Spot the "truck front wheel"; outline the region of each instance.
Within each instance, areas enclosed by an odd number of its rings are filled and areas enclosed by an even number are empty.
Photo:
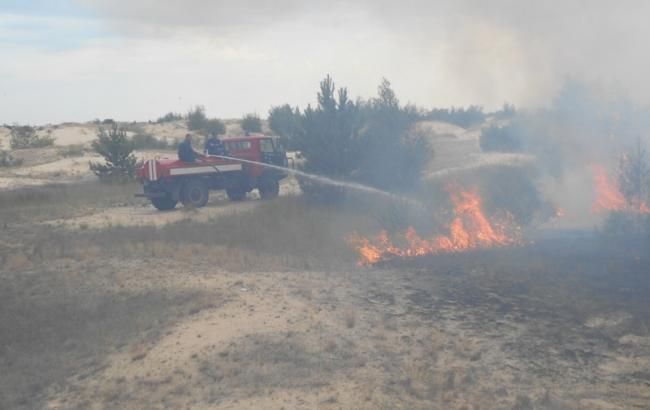
[[[209,193],[206,184],[201,181],[195,180],[190,180],[184,184],[181,190],[181,201],[184,206],[191,206],[197,208],[205,206],[207,202],[209,197]]]
[[[176,206],[178,201],[173,199],[173,197],[169,194],[162,197],[151,198],[152,203],[155,208],[161,211],[173,210]]]

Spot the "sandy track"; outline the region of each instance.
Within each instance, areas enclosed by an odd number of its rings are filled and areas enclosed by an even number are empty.
[[[204,222],[218,217],[230,215],[240,212],[248,212],[262,202],[256,192],[249,193],[246,200],[239,202],[230,202],[223,191],[212,191],[210,195],[210,200],[205,207],[198,209],[192,209],[184,208],[180,203],[175,210],[162,212],[155,209],[148,200],[142,198],[140,207],[130,205],[88,210],[86,215],[73,218],[57,219],[44,222],[49,225],[64,226],[73,229],[102,228],[120,226],[160,226],[185,220]],[[299,195],[300,189],[295,179],[290,178],[282,181],[280,188],[280,196],[286,196]]]

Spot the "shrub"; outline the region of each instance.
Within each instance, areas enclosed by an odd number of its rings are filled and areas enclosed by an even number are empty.
[[[247,134],[254,133],[258,133],[262,132],[262,125],[261,120],[257,114],[246,114],[241,121],[241,127],[243,131]]]
[[[222,135],[226,133],[226,129],[225,124],[220,120],[215,118],[213,119],[208,119],[203,127],[203,131],[208,135]]]
[[[458,108],[455,107],[439,109],[433,109],[424,115],[425,119],[442,121],[454,124],[466,128],[481,124],[485,121],[485,115],[483,112],[483,107],[472,105],[467,108],[462,107]]]
[[[373,99],[362,107],[364,126],[360,135],[362,147],[358,173],[360,181],[379,188],[394,191],[406,191],[411,190],[417,186],[420,180],[420,173],[431,158],[431,151],[425,138],[420,135],[409,133],[409,129],[415,118],[411,108],[401,106],[388,80],[384,79],[378,88],[378,97]]]
[[[105,159],[105,164],[89,162],[90,169],[102,180],[119,181],[123,181],[133,178],[135,173],[136,159],[133,153],[133,141],[128,138],[125,130],[115,125],[107,131],[103,128],[99,128],[97,138],[92,144],[93,149]]]
[[[286,104],[285,105],[272,107],[269,112],[268,120],[270,129],[277,135],[281,137],[283,144],[289,149],[294,149],[295,140],[301,131],[300,112],[298,108],[292,109],[290,105]]]
[[[358,161],[360,154],[359,132],[362,125],[358,107],[353,101],[349,100],[346,87],[339,89],[337,94],[334,82],[329,75],[321,82],[318,96],[318,106],[314,108],[308,106],[301,117],[302,127],[301,136],[296,140],[297,148],[301,150],[306,160],[305,169],[310,172],[341,178],[350,177],[358,167]]]
[[[207,120],[204,107],[200,105],[197,105],[187,113],[187,125],[189,130],[200,130],[204,128],[206,124]]]
[[[178,121],[183,119],[183,116],[180,114],[172,112],[170,112],[159,118],[156,121],[156,123],[164,123]]]
[[[16,126],[11,128],[11,135],[10,144],[12,149],[35,148],[50,146],[54,144],[54,138],[48,135],[46,136],[39,136],[33,127],[29,126]]]
[[[650,196],[650,165],[645,147],[640,138],[637,138],[635,146],[622,156],[619,162],[618,182],[621,192],[632,210],[638,210],[646,204]]]
[[[132,140],[133,149],[140,150],[149,149],[160,150],[164,150],[172,148],[172,145],[168,143],[167,139],[158,139],[151,134],[142,132],[139,132],[132,136],[131,142]]]
[[[520,152],[522,149],[522,142],[518,127],[514,123],[503,127],[493,126],[482,129],[480,137],[480,146],[483,151],[514,152]]]
[[[83,144],[72,144],[59,148],[58,153],[62,156],[66,158],[71,157],[79,157],[85,155],[85,148]]]
[[[10,152],[4,150],[0,150],[0,167],[9,167],[18,166],[22,164],[24,160],[13,157]]]
[[[295,148],[300,149],[306,160],[305,171],[337,178],[356,181],[387,190],[403,191],[413,188],[419,183],[421,171],[430,157],[431,153],[425,139],[407,134],[410,126],[416,117],[412,115],[412,109],[401,107],[388,81],[384,80],[379,87],[379,97],[367,103],[359,101],[355,102],[349,99],[346,88],[336,89],[331,77],[327,76],[321,83],[318,95],[318,105],[315,109],[309,105],[300,117],[301,125],[299,133],[295,140]],[[327,194],[335,195],[340,189],[326,188],[312,182],[300,181],[306,195],[312,195],[321,189]]]

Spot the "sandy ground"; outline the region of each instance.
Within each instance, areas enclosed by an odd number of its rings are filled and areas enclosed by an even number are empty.
[[[118,262],[112,286],[129,288],[133,293],[154,287],[207,291],[215,295],[212,305],[187,317],[165,330],[158,339],[140,341],[117,349],[90,373],[70,377],[64,389],[48,393],[46,408],[137,408],[143,405],[154,408],[269,409],[371,409],[382,408],[445,409],[481,408],[490,409],[606,409],[643,408],[650,403],[647,370],[650,363],[650,337],[635,334],[632,315],[623,310],[596,313],[581,319],[519,291],[506,288],[500,277],[489,278],[478,272],[448,275],[443,270],[458,269],[467,261],[438,262],[427,275],[408,269],[351,270],[347,272],[225,272],[214,266],[192,263],[190,271],[169,260],[153,271],[136,261]],[[472,269],[492,269],[481,260]]]
[[[49,220],[44,223],[55,226],[63,226],[74,229],[102,228],[120,226],[163,226],[167,224],[182,221],[206,221],[219,217],[231,215],[236,213],[249,211],[261,202],[259,194],[255,191],[248,194],[246,200],[241,202],[230,202],[223,191],[210,192],[210,199],[207,205],[199,210],[183,208],[180,204],[173,211],[161,212],[153,207],[148,200],[142,198],[140,206],[135,207],[128,205],[86,210],[86,215],[72,218]],[[281,182],[280,191],[280,196],[292,196],[301,194],[296,179],[290,178]]]

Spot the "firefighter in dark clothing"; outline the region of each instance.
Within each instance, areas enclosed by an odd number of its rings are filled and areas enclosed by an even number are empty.
[[[223,143],[215,134],[211,134],[209,138],[205,141],[204,151],[206,155],[212,155],[227,156],[229,155]]]
[[[184,141],[179,144],[178,149],[178,156],[181,161],[186,162],[195,162],[199,158],[203,158],[202,154],[194,150],[192,146],[192,138],[191,134],[186,134]]]

